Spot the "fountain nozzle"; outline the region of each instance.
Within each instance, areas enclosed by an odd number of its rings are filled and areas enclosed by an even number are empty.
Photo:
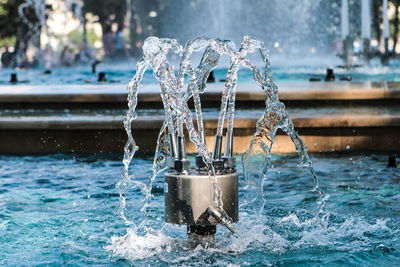
[[[96,60],[92,63],[91,67],[92,65],[92,72],[93,74],[96,73],[96,66],[102,62],[100,60]]]
[[[223,136],[221,135],[216,135],[215,140],[213,154],[212,153],[213,163],[214,167],[217,172],[221,172],[222,171],[224,167],[224,163],[222,159],[221,160],[222,152],[222,146]]]
[[[8,82],[13,83],[17,83],[18,82],[17,75],[16,73],[12,73],[10,79],[10,81]]]
[[[106,76],[105,72],[100,72],[98,75],[98,82],[107,82]]]
[[[186,150],[185,137],[183,136],[178,136],[177,141],[177,156],[175,160],[174,161],[174,169],[179,173],[189,173],[191,167],[190,162],[187,158]]]
[[[335,79],[335,75],[333,69],[328,68],[327,71],[325,78],[325,81],[334,81]]]

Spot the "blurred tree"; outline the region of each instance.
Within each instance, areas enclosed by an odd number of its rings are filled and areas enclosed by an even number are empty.
[[[112,23],[116,23],[121,26],[123,26],[127,8],[127,0],[83,0],[83,14],[91,13],[98,18],[97,22],[101,25],[103,37],[103,45],[104,51],[106,55],[111,48],[110,39],[104,37],[106,33],[111,31],[111,27]],[[83,41],[87,43],[87,38],[86,25],[84,25],[84,30]],[[86,21],[83,23],[86,24]]]
[[[151,35],[158,35],[161,28],[162,28],[163,18],[162,13],[166,6],[175,0],[127,0],[128,4],[130,43],[132,54],[137,56],[141,55],[141,47],[145,38]]]
[[[389,22],[392,24],[393,28],[393,49],[392,53],[395,54],[396,48],[398,42],[399,28],[399,16],[400,0],[390,0],[393,4],[395,8],[395,13],[394,18]]]
[[[107,26],[112,23],[117,23],[122,25],[124,21],[127,6],[126,5],[126,0],[84,0],[83,13],[91,13],[98,17],[98,22],[101,24],[103,32],[104,32]]]
[[[372,35],[377,39],[379,43],[381,43],[382,31],[380,26],[381,26],[382,21],[383,17],[382,12],[382,0],[372,0]]]
[[[0,1],[0,39],[6,39],[4,38],[12,39],[21,40],[27,43],[33,38],[31,37],[37,37],[38,33],[38,28],[40,29],[39,21],[35,14],[34,10],[30,8],[25,8],[23,11],[26,18],[30,25],[27,25],[20,16],[18,12],[18,8],[21,4],[25,2],[24,0],[8,0],[6,1]]]

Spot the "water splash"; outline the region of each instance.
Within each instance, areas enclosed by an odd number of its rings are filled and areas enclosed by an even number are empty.
[[[228,120],[227,136],[233,133],[236,90],[237,80],[237,73],[241,66],[248,68],[252,71],[254,80],[266,94],[266,107],[262,116],[257,123],[257,130],[252,139],[249,148],[243,155],[243,168],[246,182],[254,186],[261,192],[260,196],[263,200],[262,192],[263,184],[269,165],[271,150],[276,134],[279,129],[283,130],[292,140],[300,157],[300,165],[308,168],[314,179],[314,190],[320,194],[316,215],[320,212],[326,200],[323,192],[319,189],[318,180],[313,170],[311,161],[304,143],[296,132],[283,103],[278,100],[278,88],[272,78],[269,59],[269,53],[262,42],[251,37],[245,36],[238,51],[230,41],[200,37],[189,41],[183,48],[175,39],[165,39],[154,37],[147,38],[143,46],[144,57],[137,65],[137,72],[128,85],[128,103],[129,109],[123,124],[128,135],[128,140],[125,146],[123,177],[118,186],[120,193],[120,203],[121,215],[127,224],[136,225],[125,216],[125,206],[126,200],[124,195],[128,186],[138,186],[144,194],[144,203],[142,210],[146,219],[146,212],[151,196],[151,187],[157,175],[168,167],[166,163],[167,158],[173,159],[173,146],[166,136],[184,136],[185,125],[189,137],[201,155],[209,170],[209,175],[214,185],[215,204],[223,211],[222,198],[215,176],[215,170],[212,164],[212,159],[206,145],[200,98],[200,94],[204,92],[206,88],[205,83],[211,70],[217,66],[222,54],[229,55],[230,61],[226,82],[223,89],[216,136],[222,137],[225,121]],[[153,74],[159,83],[166,119],[160,131],[152,171],[147,185],[134,180],[134,175],[129,174],[129,165],[135,153],[138,149],[131,133],[132,122],[136,117],[137,96],[139,84],[148,65],[153,68]],[[248,54],[258,50],[265,65],[264,75],[247,57]],[[168,61],[167,56],[169,50],[181,56],[179,68],[177,75],[172,64]],[[191,57],[193,52],[205,50],[198,68],[194,68],[191,63]],[[197,131],[194,125],[193,115],[188,106],[187,102],[190,98],[194,99],[197,122]],[[186,74],[188,78],[188,83],[185,89],[185,78]],[[145,224],[144,220],[138,225],[141,229]],[[263,203],[258,211],[262,212]]]
[[[18,13],[23,22],[27,25],[30,30],[29,35],[39,34],[43,28],[45,34],[48,38],[55,37],[55,33],[51,31],[47,24],[47,20],[55,20],[52,10],[52,4],[48,5],[45,0],[24,0],[18,7]],[[61,7],[64,14],[64,32],[68,21],[67,13],[71,11],[73,16],[78,17],[81,23],[85,22],[84,21],[83,6],[83,1],[79,0],[64,0],[62,4],[56,4],[57,8]],[[25,14],[26,9],[32,10],[38,21],[37,23],[33,23]],[[61,19],[58,17],[57,21]],[[61,38],[58,35],[57,38]]]
[[[49,10],[46,9],[46,5],[45,1],[39,0],[25,0],[23,3],[18,6],[18,13],[24,23],[30,28],[31,32],[31,34],[33,33],[37,33],[41,31],[41,27],[44,27],[46,34],[48,31],[47,25],[46,23],[46,19],[50,14]],[[38,23],[32,23],[25,14],[24,10],[28,8],[29,8],[33,10],[36,17],[38,21]]]
[[[278,100],[278,88],[273,80],[269,57],[269,52],[260,41],[254,39],[248,43],[249,49],[259,49],[260,53],[265,65],[264,75],[259,71],[257,67],[246,59],[243,64],[253,72],[253,78],[263,91],[266,93],[265,108],[264,113],[257,122],[256,131],[251,140],[249,148],[242,156],[242,160],[244,175],[247,183],[252,185],[260,191],[260,197],[263,198],[262,192],[264,181],[267,177],[267,171],[270,166],[270,161],[271,151],[278,129],[284,131],[291,139],[294,144],[300,160],[300,166],[308,168],[313,178],[314,182],[313,191],[317,191],[321,197],[317,201],[316,216],[322,211],[328,196],[319,188],[319,181],[313,169],[311,160],[307,152],[306,146],[296,131],[287,111],[284,104]],[[260,209],[261,213],[264,204],[263,200]]]
[[[122,236],[114,236],[106,249],[112,252],[114,257],[126,259],[139,265],[141,260],[149,259],[153,262],[169,264],[179,264],[188,265],[192,264],[215,265],[214,261],[209,262],[209,258],[220,259],[223,266],[232,261],[240,265],[249,265],[256,257],[264,266],[267,260],[274,260],[283,256],[287,262],[295,256],[302,257],[311,249],[321,251],[358,253],[381,248],[385,249],[390,248],[390,243],[380,242],[375,239],[379,235],[383,239],[398,233],[389,227],[390,219],[378,219],[369,221],[359,216],[351,217],[345,216],[338,221],[334,221],[326,228],[318,227],[315,218],[303,219],[294,214],[282,217],[265,217],[261,222],[255,214],[241,213],[241,221],[236,224],[242,234],[241,239],[226,233],[219,233],[216,241],[200,244],[179,235],[179,228],[171,225],[166,225],[160,230],[152,230],[142,235],[132,229],[128,229],[126,234]],[[337,219],[341,214],[336,214]],[[179,237],[170,237],[175,235]]]

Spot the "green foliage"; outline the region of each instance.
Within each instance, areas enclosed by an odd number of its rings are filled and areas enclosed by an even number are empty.
[[[34,11],[28,8],[24,9],[24,13],[26,17],[31,24],[30,26],[25,24],[19,15],[18,11],[18,7],[25,1],[22,0],[9,0],[5,1],[0,1],[0,39],[10,38],[14,38],[20,39],[26,41],[35,34],[30,27],[37,25],[38,21]],[[7,39],[10,41],[11,39]]]
[[[2,47],[6,44],[10,45],[10,46],[14,45],[16,41],[16,37],[14,36],[10,37],[7,37],[0,40],[0,47]]]
[[[2,5],[0,2],[0,16],[6,16],[8,15],[8,11],[5,7],[3,3]]]
[[[79,49],[79,47],[83,42],[83,32],[80,30],[79,30],[76,29],[69,32],[66,37],[68,41],[68,45],[71,45],[71,48],[75,49]],[[87,40],[91,47],[93,47],[95,42],[97,41],[101,41],[101,37],[97,35],[94,29],[92,29],[87,32]]]
[[[76,29],[75,29],[71,31],[66,36],[69,43],[70,45],[71,43],[72,47],[79,47],[79,46],[83,41],[83,33],[80,31]]]
[[[100,41],[102,40],[101,36],[97,35],[95,30],[93,29],[92,29],[87,32],[87,40],[92,47],[94,46],[95,42]]]

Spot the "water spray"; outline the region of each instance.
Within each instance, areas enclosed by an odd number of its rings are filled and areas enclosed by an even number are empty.
[[[239,49],[235,49],[230,41],[202,37],[191,40],[183,47],[174,39],[150,37],[145,40],[143,47],[143,59],[137,63],[137,72],[128,85],[128,113],[123,123],[129,139],[125,146],[123,180],[119,183],[121,203],[121,216],[127,220],[124,214],[125,190],[133,176],[129,174],[129,164],[138,148],[132,134],[132,123],[136,116],[135,110],[137,105],[139,85],[144,73],[149,66],[153,68],[153,74],[159,82],[161,96],[166,118],[159,134],[152,173],[145,191],[148,192],[145,199],[151,199],[151,185],[162,170],[167,170],[164,175],[165,213],[165,222],[187,226],[187,234],[193,238],[213,238],[218,224],[223,226],[233,233],[237,233],[232,223],[239,221],[238,177],[235,158],[233,154],[234,138],[234,119],[237,77],[238,70],[242,66],[250,69],[256,82],[266,94],[266,108],[263,115],[257,122],[257,130],[252,139],[249,148],[243,156],[243,164],[246,181],[258,179],[254,184],[262,185],[265,173],[268,167],[270,152],[277,130],[281,129],[291,137],[300,156],[301,164],[308,167],[315,178],[305,145],[296,132],[284,105],[278,100],[278,91],[271,75],[269,60],[269,53],[264,47],[262,42],[254,38],[245,36]],[[220,57],[224,54],[230,57],[230,64],[222,92],[221,105],[212,153],[207,149],[200,98],[206,87],[206,83],[212,70],[218,65]],[[263,164],[256,169],[247,166],[247,160],[252,157],[254,147],[261,147],[265,149]],[[247,58],[247,54],[255,51],[259,52],[265,64],[264,74]],[[195,158],[196,165],[192,165],[186,154],[186,141],[194,143],[198,153]],[[167,59],[168,52],[173,52],[181,57],[178,73]],[[196,67],[192,66],[191,58],[192,52],[204,51],[200,64]],[[193,98],[195,110],[196,128],[192,112],[187,103],[190,98]],[[319,192],[317,179],[314,188]],[[224,124],[226,129],[224,141]],[[184,77],[188,77],[186,85]]]

